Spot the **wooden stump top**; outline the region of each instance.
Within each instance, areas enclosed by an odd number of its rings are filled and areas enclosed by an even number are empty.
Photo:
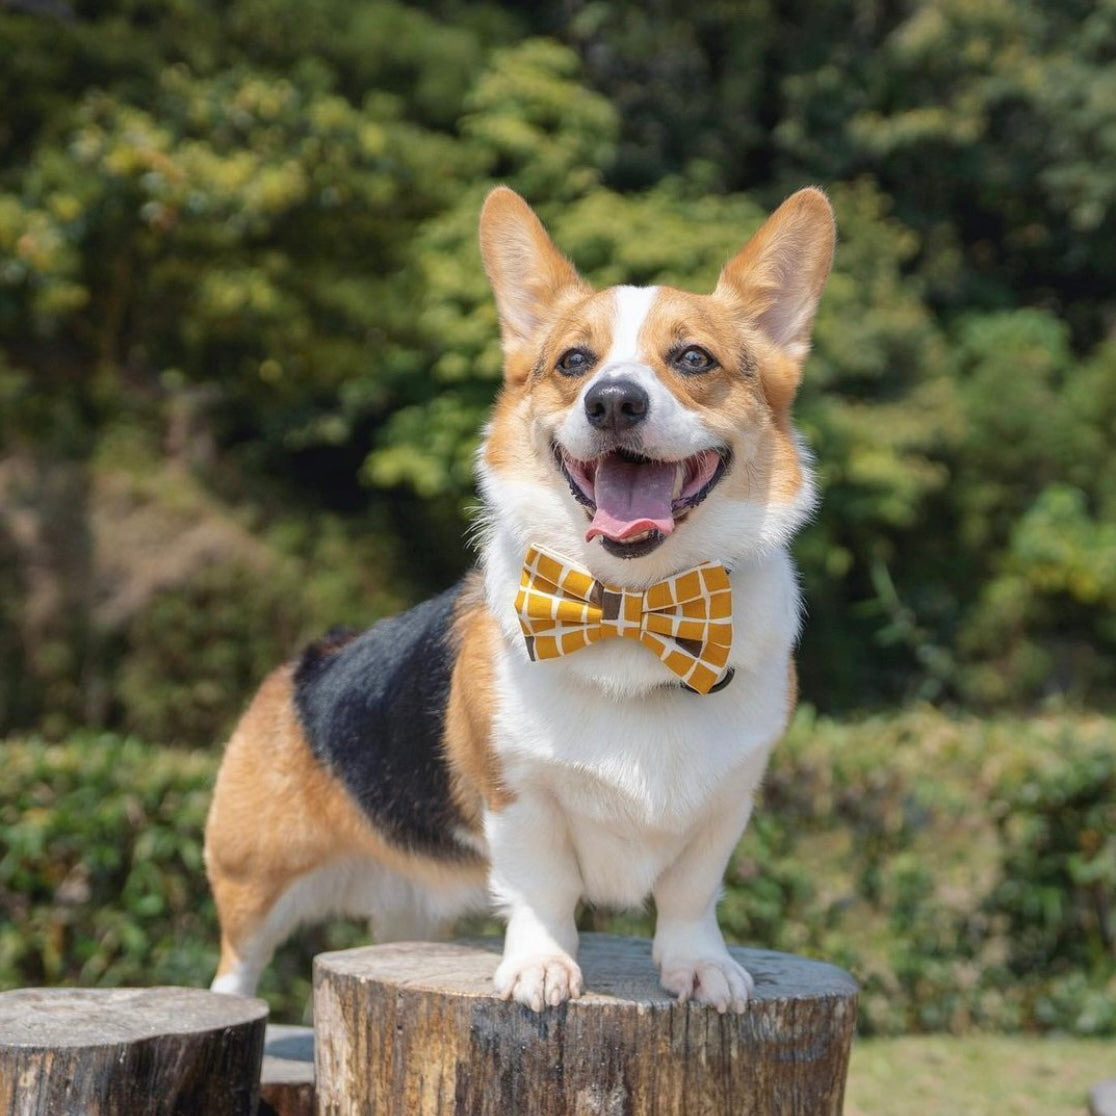
[[[494,998],[492,977],[502,951],[502,943],[494,939],[460,942],[405,942],[326,953],[317,956],[314,969],[371,982],[386,982],[396,987],[485,1000]],[[569,1010],[585,1010],[601,1004],[626,1004],[636,1008],[687,1008],[704,1013],[712,1009],[700,1004],[679,1005],[675,997],[660,987],[649,940],[584,932],[577,958],[584,974],[585,993],[567,1005]],[[774,1001],[815,1001],[829,997],[854,1007],[858,988],[850,974],[835,965],[775,951],[730,946],[730,953],[750,972],[756,983],[751,1005],[754,1010]]]
[[[0,1113],[10,1116],[166,1116],[250,1116],[256,1112],[267,1006],[263,1001],[222,995],[193,988],[161,987],[136,989],[24,989],[0,993]]]
[[[181,987],[101,989],[31,988],[0,992],[0,1047],[51,1049],[106,1046],[221,1029],[266,1019],[268,1005],[261,1000],[220,995],[205,990]]]
[[[830,964],[772,951],[736,948],[730,952],[755,978],[756,991],[745,1012],[720,1014],[709,1005],[679,1002],[660,987],[648,940],[584,933],[578,953],[587,991],[578,999],[540,1013],[497,999],[491,981],[501,952],[500,942],[398,943],[319,955],[314,964],[318,1110],[327,1116],[366,1111],[389,1116],[427,1116],[451,1111],[476,1116],[660,1116],[665,1113],[703,1116],[839,1116],[856,1013],[857,985],[846,972]]]

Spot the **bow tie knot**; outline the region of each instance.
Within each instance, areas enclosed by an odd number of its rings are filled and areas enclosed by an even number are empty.
[[[557,658],[611,637],[636,640],[655,653],[688,687],[704,695],[714,690],[726,666],[732,641],[731,586],[725,566],[708,562],[653,584],[644,590],[630,590],[607,585],[561,556],[537,546],[528,549],[515,605],[531,660]]]

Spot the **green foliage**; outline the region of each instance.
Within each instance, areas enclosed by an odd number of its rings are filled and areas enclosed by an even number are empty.
[[[815,718],[806,709],[776,752],[762,800],[729,869],[720,918],[730,941],[824,957],[848,967],[861,983],[861,1032],[1016,1030],[1116,1035],[1116,844],[1116,727],[1101,718],[1050,717],[1039,721],[955,721],[927,710],[851,724]],[[202,828],[218,757],[215,752],[151,748],[131,739],[86,734],[63,746],[9,740],[0,778],[0,985],[208,983],[216,962],[216,926],[201,864]],[[361,944],[365,928],[339,923],[303,934],[282,950],[261,988],[279,1018],[304,1018],[313,951]],[[596,928],[649,933],[649,918],[593,911],[581,921]]]
[[[1116,861],[1113,856],[1116,731],[1111,720],[1055,718],[1031,721],[956,721],[924,712],[845,725],[815,720],[804,710],[775,754],[762,802],[734,860],[721,922],[737,940],[823,956],[848,966],[861,982],[860,1027],[866,1033],[969,1029],[1058,1029],[1080,1034],[1113,1033],[1116,983]]]
[[[1042,1024],[1053,1024],[1080,1033],[1107,1033],[1116,1027],[1113,970],[1116,957],[1116,754],[1110,738],[1080,740],[1067,735],[1060,743],[1074,751],[1072,764],[1047,764],[1030,773],[1015,772],[1000,789],[992,805],[998,816],[1004,850],[1001,879],[987,898],[986,909],[993,925],[1002,927],[1007,944],[1001,966],[1031,1015]]]
[[[1116,348],[1108,338],[1115,277],[1112,4],[977,0],[875,5],[638,4],[403,3],[396,0],[236,0],[232,3],[110,0],[60,20],[32,5],[0,11],[0,99],[0,453],[93,493],[120,434],[144,445],[149,468],[175,467],[263,536],[302,516],[339,516],[338,539],[389,531],[416,560],[398,599],[412,599],[462,568],[478,432],[500,382],[499,330],[476,250],[476,213],[486,190],[501,180],[524,192],[589,279],[709,288],[721,266],[785,192],[813,181],[831,192],[841,237],[796,412],[823,481],[822,511],[797,546],[811,612],[800,657],[804,694],[830,711],[907,700],[959,701],[975,708],[1110,701],[1116,693],[1111,527],[1116,513]],[[205,736],[213,715],[187,716],[190,687],[154,686],[156,664],[180,661],[171,625],[132,629],[150,663],[129,651],[127,630],[100,626],[88,507],[75,499],[65,530],[76,554],[37,544],[16,521],[28,511],[0,460],[0,568],[20,592],[0,605],[0,723],[59,732],[78,722],[159,733],[173,721]],[[227,639],[238,623],[255,646],[220,684],[235,707],[264,655],[251,593],[240,617],[212,621]],[[361,600],[327,590],[341,616],[290,604],[290,616],[348,622]],[[195,652],[208,687],[225,652]],[[353,549],[333,559],[348,572],[367,557]]]
[[[62,149],[48,148],[27,169],[21,196],[0,195],[0,250],[9,258],[2,277],[11,310],[40,336],[78,338],[97,375],[89,387],[94,405],[114,406],[139,383],[152,392],[183,382],[216,382],[226,407],[254,422],[258,437],[288,450],[346,439],[351,421],[383,395],[383,386],[368,371],[368,339],[405,326],[392,317],[404,313],[407,283],[399,273],[408,225],[431,209],[440,187],[434,169],[450,157],[444,142],[402,124],[396,104],[382,95],[370,95],[360,108],[325,90],[233,69],[214,79],[199,79],[181,66],[165,71],[149,109],[94,91],[78,105]]]
[[[1108,348],[1102,346],[1083,369],[1073,358],[1064,325],[1043,311],[1017,311],[967,320],[959,345],[960,388],[969,437],[957,467],[961,482],[959,534],[984,559],[982,589],[959,629],[960,650],[978,660],[977,667],[959,680],[959,689],[969,699],[1000,703],[1045,690],[1062,691],[1075,697],[1110,690],[1113,680],[1111,613],[1116,590],[1111,573],[1116,543],[1108,509],[1109,446],[1116,410],[1107,381],[1113,369]]]
[[[127,632],[129,652],[118,677],[118,696],[126,729],[147,738],[171,741],[220,741],[241,709],[241,699],[268,671],[288,657],[305,622],[295,578],[263,574],[259,569],[227,563],[210,565],[182,586],[157,593],[133,619]]]
[[[970,309],[972,303],[1042,304],[1053,288],[1073,323],[1095,340],[1102,326],[1083,291],[1108,288],[1113,278],[1111,255],[1101,246],[1112,231],[1113,138],[1104,118],[1110,119],[1113,90],[1107,48],[1116,18],[1109,5],[1074,3],[1054,6],[1029,0],[948,0],[866,10],[852,2],[837,4],[790,32],[782,89],[787,97],[775,137],[787,170],[819,168],[826,180],[870,171],[897,203],[902,216],[927,234],[927,272],[935,277],[935,297],[954,308]],[[806,39],[813,48],[792,52]]]
[[[195,478],[152,457],[151,448],[127,426],[106,434],[91,466],[14,455],[0,471],[0,492],[11,514],[12,533],[0,528],[0,568],[13,591],[0,596],[0,721],[15,724],[37,721],[43,733],[58,738],[85,724],[112,723],[170,742],[206,746],[219,744],[262,677],[311,637],[341,620],[360,625],[399,609],[403,599],[388,571],[396,564],[396,545],[381,521],[369,515],[354,523],[312,508],[297,516],[271,512],[266,531],[245,511],[216,500]]]
[[[536,39],[494,53],[466,103],[466,112],[461,121],[462,135],[483,158],[481,171],[491,179],[504,180],[527,196],[556,201],[572,201],[599,183],[601,169],[611,163],[617,129],[617,115],[605,99],[580,86],[580,64],[575,53],[553,41]]]
[[[1011,773],[992,804],[1004,834],[1003,880],[990,897],[990,912],[1005,919],[1011,947],[1006,960],[1014,976],[1024,979],[1037,972],[1078,968],[1101,978],[1116,953],[1116,753],[1109,739],[1080,739],[1067,735],[1062,744],[1074,750],[1073,763],[1048,764],[1036,771]]]
[[[5,747],[4,793],[0,798],[4,837],[0,852],[0,967],[3,985],[74,983],[105,985],[164,983],[196,984],[212,950],[213,909],[202,885],[202,831],[213,770],[213,757],[180,752],[155,752],[134,740],[90,735],[65,746],[8,743]]]

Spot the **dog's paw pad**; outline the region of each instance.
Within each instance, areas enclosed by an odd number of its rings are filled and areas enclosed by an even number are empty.
[[[661,985],[683,1002],[689,1000],[711,1004],[719,1013],[744,1011],[754,991],[754,981],[750,974],[729,956],[719,959],[701,959],[664,964],[661,974]]]
[[[547,1006],[557,1006],[582,993],[582,976],[580,968],[570,957],[562,955],[550,955],[542,957],[516,958],[505,959],[497,969],[494,979],[495,989],[502,999],[511,999],[539,1013]]]

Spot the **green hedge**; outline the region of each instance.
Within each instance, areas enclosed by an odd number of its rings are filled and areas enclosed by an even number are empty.
[[[849,968],[862,983],[860,1026],[866,1034],[983,1029],[1116,1034],[1116,724],[1103,718],[1059,716],[1033,720],[957,721],[927,710],[854,723],[815,720],[806,709],[776,753],[762,804],[730,867],[721,920],[731,940],[826,957]],[[0,985],[207,983],[216,961],[216,926],[202,867],[202,828],[217,756],[149,746],[132,739],[90,735],[62,745],[8,741],[0,781]],[[363,942],[363,927],[343,922],[305,935],[283,949],[262,987],[278,1018],[305,1018],[312,952]],[[584,924],[648,932],[649,918],[587,912]]]
[[[860,1026],[865,1033],[1036,1029],[1088,1034],[1116,1033],[1116,722],[1097,716],[953,720],[937,712],[920,711],[850,723],[814,722],[804,710],[775,756],[762,805],[734,860],[722,922],[736,938],[826,957],[851,969],[862,983]]]

